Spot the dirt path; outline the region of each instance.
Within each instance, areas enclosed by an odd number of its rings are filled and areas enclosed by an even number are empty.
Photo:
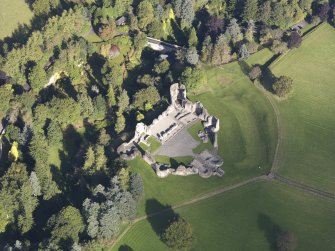
[[[277,143],[276,147],[273,161],[271,169],[271,172],[276,172],[279,168],[281,152],[281,149],[284,137],[284,131],[282,123],[282,118],[279,109],[276,104],[274,99],[271,95],[271,94],[266,91],[260,84],[256,83],[255,86],[262,92],[269,102],[275,114],[278,133],[277,138]]]

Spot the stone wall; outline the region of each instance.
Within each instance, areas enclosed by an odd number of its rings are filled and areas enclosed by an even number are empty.
[[[217,155],[205,151],[198,155],[196,157],[189,166],[184,166],[182,165],[175,169],[172,168],[168,165],[157,163],[152,155],[147,152],[141,153],[137,146],[141,142],[146,142],[146,138],[149,136],[153,136],[151,130],[155,124],[167,117],[172,112],[176,110],[185,113],[190,113],[194,115],[203,122],[204,128],[213,141],[214,148],[218,148],[217,132],[219,131],[220,127],[219,119],[209,114],[200,101],[194,103],[187,99],[186,87],[177,83],[170,86],[170,90],[171,104],[158,118],[153,120],[152,124],[148,126],[142,123],[137,124],[134,136],[130,141],[124,143],[118,147],[117,151],[121,158],[128,160],[134,159],[137,156],[141,155],[144,160],[151,166],[159,177],[167,177],[169,174],[183,176],[198,174],[202,177],[206,178],[213,175],[222,176],[225,172],[219,167],[223,165],[223,160]]]

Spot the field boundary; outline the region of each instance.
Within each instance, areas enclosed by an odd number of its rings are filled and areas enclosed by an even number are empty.
[[[306,33],[302,36],[302,40],[308,39],[316,30],[319,30],[319,28],[324,27],[326,23],[323,22],[312,28]],[[268,65],[268,69],[270,69],[272,68],[282,60],[292,49],[290,49],[285,52],[286,53],[281,54],[274,60]]]

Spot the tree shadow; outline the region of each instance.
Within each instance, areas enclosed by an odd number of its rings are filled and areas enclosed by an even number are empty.
[[[127,245],[123,245],[119,247],[118,251],[133,251],[135,250],[131,248],[131,247]]]
[[[262,77],[260,78],[260,82],[263,87],[268,91],[272,93],[274,93],[273,87],[272,86],[274,82],[276,79],[276,77],[268,67],[262,67]]]
[[[245,61],[238,61],[238,63],[240,67],[240,68],[245,75],[248,76],[249,72],[250,72],[251,68]]]
[[[158,201],[155,199],[149,199],[146,201],[145,210],[149,221],[152,227],[152,228],[158,236],[162,235],[164,231],[171,222],[179,218],[179,215],[173,210],[171,206],[162,204]]]
[[[283,232],[279,225],[278,225],[267,215],[262,213],[258,215],[258,225],[261,230],[264,231],[266,238],[270,245],[271,250],[277,251],[277,245],[276,240],[277,242],[277,237]]]

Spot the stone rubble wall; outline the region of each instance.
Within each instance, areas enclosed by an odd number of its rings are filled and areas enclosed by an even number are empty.
[[[142,123],[137,124],[134,137],[129,141],[124,143],[118,147],[117,151],[121,158],[127,160],[131,160],[140,155],[153,168],[157,175],[159,177],[163,178],[169,176],[170,174],[174,175],[185,176],[197,174],[204,178],[209,177],[213,175],[221,177],[225,172],[219,167],[223,165],[223,160],[218,156],[205,151],[196,157],[189,166],[180,165],[175,170],[168,165],[157,163],[154,157],[149,152],[141,153],[137,147],[140,142],[146,142],[146,137],[151,135],[151,128],[160,121],[176,110],[179,111],[187,116],[187,113],[191,113],[195,115],[203,122],[204,128],[213,141],[214,148],[218,149],[218,140],[217,134],[220,128],[219,119],[209,114],[200,101],[194,103],[186,98],[186,87],[177,83],[170,86],[171,104],[158,118],[153,120],[152,124],[148,126]],[[169,137],[174,128],[171,128],[166,132],[165,137]],[[164,141],[163,137],[160,141]]]

